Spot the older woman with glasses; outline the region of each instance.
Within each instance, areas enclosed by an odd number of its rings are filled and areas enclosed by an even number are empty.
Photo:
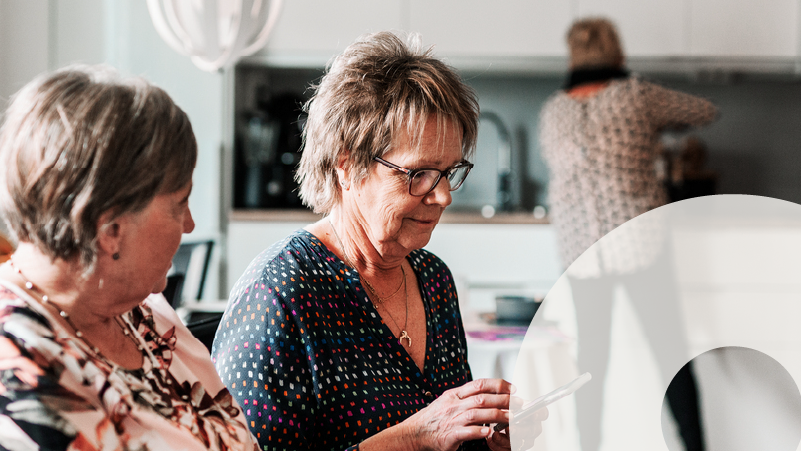
[[[308,103],[303,154],[297,175],[303,201],[326,218],[292,234],[257,256],[233,289],[211,355],[224,382],[243,406],[249,423],[264,449],[443,449],[509,449],[508,434],[491,432],[490,424],[508,422],[511,385],[502,379],[471,381],[460,313],[452,275],[443,261],[423,249],[446,207],[451,203],[451,191],[459,189],[473,165],[467,161],[476,141],[478,108],[475,96],[453,70],[421,49],[414,38],[407,43],[387,32],[364,36],[334,60]],[[530,429],[535,438],[548,411],[542,411]]]

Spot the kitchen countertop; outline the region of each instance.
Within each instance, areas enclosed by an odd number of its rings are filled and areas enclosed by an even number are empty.
[[[548,217],[537,219],[531,212],[501,212],[488,219],[477,212],[461,211],[445,211],[440,220],[440,224],[549,224]],[[300,222],[313,223],[323,217],[308,210],[292,209],[266,209],[264,210],[234,210],[229,213],[229,221],[234,222]]]

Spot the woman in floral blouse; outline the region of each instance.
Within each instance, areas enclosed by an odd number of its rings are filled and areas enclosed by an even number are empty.
[[[0,211],[19,244],[9,261],[0,266],[0,449],[97,450],[116,449],[157,450],[253,450],[257,448],[239,407],[217,376],[205,347],[190,334],[161,295],[172,259],[183,235],[195,228],[188,205],[198,148],[188,118],[163,91],[140,79],[121,79],[108,68],[74,67],[36,78],[14,97],[0,135]]]

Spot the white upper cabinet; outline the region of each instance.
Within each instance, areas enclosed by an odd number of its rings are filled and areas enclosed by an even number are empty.
[[[580,17],[600,16],[608,18],[617,24],[625,55],[632,57],[659,57],[684,55],[687,49],[688,17],[689,0],[579,0],[578,12]]]
[[[339,53],[359,36],[366,33],[384,30],[398,30],[404,27],[403,19],[406,15],[403,0],[289,0],[283,2],[281,14],[265,49],[261,50],[257,55],[262,57],[275,58],[279,64],[285,62],[289,64],[322,66],[333,56]]]
[[[277,65],[320,67],[362,34],[382,30],[406,30],[421,33],[425,45],[435,45],[435,54],[462,68],[502,69],[506,67],[539,70],[556,67],[542,61],[564,61],[567,54],[565,34],[576,17],[605,16],[618,25],[626,55],[639,60],[669,61],[674,57],[765,57],[791,59],[799,56],[799,0],[434,0],[289,0],[284,2],[283,10],[268,45],[254,59]]]
[[[791,58],[798,56],[799,34],[799,0],[647,0],[578,0],[578,13],[580,17],[603,16],[610,18],[618,25],[626,55],[633,57],[662,57],[667,56],[700,57],[768,57]]]
[[[557,0],[409,0],[409,30],[421,33],[424,43],[435,45],[436,54],[443,56],[472,56],[487,57],[510,56],[565,56],[567,52],[564,36],[574,16],[572,1]]]
[[[690,56],[761,57],[798,57],[799,31],[799,2],[795,0],[770,0],[766,1],[748,0],[692,0],[690,19],[690,45],[689,52]]]

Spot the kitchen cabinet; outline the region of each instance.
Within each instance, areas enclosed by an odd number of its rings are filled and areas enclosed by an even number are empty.
[[[467,279],[474,286],[503,285],[524,287],[537,285],[548,288],[560,277],[562,272],[558,257],[555,234],[551,224],[438,224],[426,248],[444,260],[455,276]]]
[[[550,224],[495,223],[491,224],[440,223],[433,232],[430,242],[425,248],[440,257],[451,269],[465,304],[470,299],[471,308],[484,311],[494,309],[494,295],[500,293],[545,294],[561,275],[562,269],[558,257],[555,234]],[[316,215],[305,214],[274,213],[277,222],[252,221],[242,212],[238,212],[239,218],[229,223],[227,255],[228,269],[227,286],[230,290],[252,260],[271,245],[298,229],[319,219]]]
[[[688,52],[691,56],[714,57],[776,57],[793,58],[798,56],[799,34],[799,2],[795,0],[775,0],[764,2],[749,0],[692,0],[690,11],[689,47]]]
[[[436,45],[436,54],[446,57],[485,56],[566,56],[566,47],[564,43],[564,34],[573,19],[572,1],[524,0],[499,0],[491,2],[480,0],[409,0],[409,29],[420,33],[426,43]]]
[[[370,0],[338,0],[334,1],[306,0],[291,0],[283,2],[281,14],[266,47],[257,53],[252,59],[261,59],[275,65],[302,67],[324,67],[330,58],[341,51],[359,36],[365,33],[391,29],[404,29],[403,19],[406,15],[403,0],[383,0],[379,2]]]
[[[794,58],[798,55],[799,33],[799,6],[797,0],[777,0],[769,2],[761,2],[753,0],[656,0],[645,2],[634,0],[578,0],[578,13],[579,17],[596,16],[610,17],[618,26],[626,54],[631,57],[749,57]]]
[[[573,2],[506,0],[491,2],[476,0],[459,1],[455,0],[393,0],[378,2],[363,0],[340,0],[323,2],[318,0],[294,0],[284,3],[279,20],[266,47],[248,59],[264,61],[274,65],[305,67],[323,67],[330,57],[338,53],[359,36],[365,33],[383,30],[403,30],[420,32],[426,45],[436,45],[436,55],[447,57],[550,56],[566,56],[563,34],[573,19]]]
[[[685,54],[688,29],[687,16],[690,0],[652,0],[645,2],[638,0],[578,0],[578,17],[601,16],[609,18],[617,25],[621,38],[625,54],[630,57],[655,57],[680,55]]]
[[[425,45],[435,45],[435,54],[461,70],[485,72],[563,73],[566,68],[567,54],[565,35],[572,21],[578,17],[599,16],[609,17],[618,25],[626,54],[637,71],[671,72],[713,68],[734,69],[760,69],[754,63],[767,59],[784,64],[766,70],[793,71],[801,37],[799,33],[799,3],[795,0],[776,0],[769,2],[750,0],[571,0],[560,1],[532,0],[500,0],[493,2],[478,0],[392,0],[373,2],[366,0],[294,0],[286,3],[267,47],[246,60],[274,66],[320,68],[361,34],[381,30],[405,30],[421,33]]]

